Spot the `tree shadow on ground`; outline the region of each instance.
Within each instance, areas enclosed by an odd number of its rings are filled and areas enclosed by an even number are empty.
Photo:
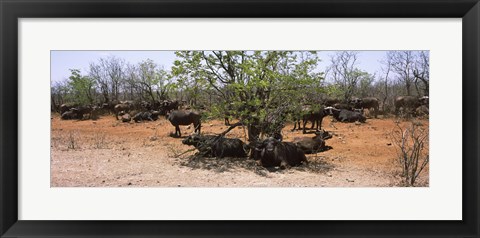
[[[317,156],[314,158],[307,158],[308,162],[308,164],[303,164],[299,166],[289,168],[293,170],[302,171],[316,173],[325,173],[333,169],[334,165],[328,162],[327,161],[326,157],[322,156]]]
[[[202,169],[214,171],[218,173],[237,170],[241,169],[245,169],[253,172],[261,176],[267,176],[268,170],[257,164],[257,161],[246,157],[242,158],[237,158],[227,157],[223,158],[209,157],[204,157],[196,155],[193,155],[180,162],[180,165],[188,167],[194,169]]]
[[[277,167],[266,168],[260,165],[259,162],[249,158],[233,158],[229,157],[221,158],[211,157],[213,158],[203,157],[197,155],[193,155],[180,162],[180,165],[195,169],[202,169],[214,171],[218,173],[243,169],[251,171],[263,177],[267,177],[270,172],[277,172],[281,173],[292,170],[316,173],[325,173],[331,170],[334,166],[326,161],[325,157],[309,158],[309,162],[306,164],[302,164],[298,166],[291,167],[284,169]]]

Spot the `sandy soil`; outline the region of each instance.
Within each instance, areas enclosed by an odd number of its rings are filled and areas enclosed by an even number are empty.
[[[395,125],[394,119],[368,119],[366,124],[343,123],[333,122],[331,117],[325,117],[322,128],[334,134],[333,138],[325,142],[334,149],[308,156],[309,164],[284,170],[269,170],[257,165],[254,160],[225,158],[221,159],[211,158],[192,160],[190,158],[194,151],[183,153],[193,148],[182,144],[180,138],[173,138],[168,135],[174,131],[174,127],[162,117],[159,121],[139,123],[123,123],[116,121],[114,116],[106,115],[95,121],[60,120],[59,115],[52,115],[51,158],[51,187],[111,187],[124,186],[147,187],[384,187],[401,186],[398,166],[395,162],[396,154],[395,146],[391,144],[390,134]],[[203,122],[202,133],[219,133],[227,128],[220,119]],[[291,132],[292,124],[288,124],[283,131],[285,141],[291,141],[294,137],[313,136],[313,134],[302,135],[301,131]],[[418,178],[416,186],[428,186],[428,167]],[[226,136],[244,138],[244,128],[236,128]],[[181,127],[183,137],[193,132],[193,127]],[[428,120],[419,120],[418,123],[428,129]],[[409,122],[400,122],[405,125]]]

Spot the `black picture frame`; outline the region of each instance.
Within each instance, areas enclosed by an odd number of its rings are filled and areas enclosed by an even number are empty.
[[[151,0],[137,1],[133,0],[113,1],[73,0],[69,1],[47,0],[0,0],[1,33],[0,128],[0,233],[1,237],[132,237],[176,237],[180,236],[225,237],[298,237],[302,236],[325,237],[479,237],[479,144],[479,80],[480,6],[477,0],[415,0],[411,1],[391,0],[285,0],[243,0]],[[320,17],[351,18],[356,17],[384,18],[462,18],[463,55],[462,104],[463,128],[463,187],[462,191],[463,203],[463,221],[457,221],[32,221],[18,220],[18,86],[18,28],[17,19],[22,18],[72,18],[75,17],[102,18],[145,17],[289,17],[315,18]]]

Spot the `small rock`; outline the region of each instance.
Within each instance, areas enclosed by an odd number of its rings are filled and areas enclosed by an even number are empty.
[[[129,181],[128,185],[132,185],[131,181],[130,183]]]
[[[209,124],[211,128],[213,125],[213,124]]]
[[[391,146],[393,144],[391,143],[387,143],[387,146]]]
[[[177,187],[181,187],[180,183],[179,185],[178,183]]]
[[[103,180],[102,183],[105,183],[105,180]]]
[[[356,182],[354,180],[346,179],[348,182]]]
[[[355,125],[361,125],[361,123],[357,121],[356,120]]]

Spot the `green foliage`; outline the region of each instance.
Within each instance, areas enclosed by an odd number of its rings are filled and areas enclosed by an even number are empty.
[[[358,94],[356,94],[360,97],[365,97],[372,96],[374,95],[371,95],[373,91],[373,84],[375,77],[375,75],[372,75],[366,72],[363,72],[363,74],[360,78],[358,88]]]
[[[161,68],[151,59],[147,59],[139,63],[137,69],[136,77],[133,82],[141,89],[142,97],[147,100],[153,101],[157,99],[154,92],[158,92],[158,97],[166,97],[169,91],[175,88],[175,84],[171,82],[172,76],[168,72]]]
[[[185,93],[190,101],[194,102],[193,105],[201,95],[202,90],[210,89],[205,78],[204,72],[197,70],[197,69],[201,68],[202,57],[200,51],[179,51],[174,53],[178,56],[177,57],[184,60],[176,60],[171,70],[172,77],[176,80],[175,89],[179,90]]]
[[[82,76],[80,70],[76,69],[70,69],[72,75],[69,77],[68,86],[70,92],[69,96],[70,96],[69,101],[74,102],[80,104],[89,104],[93,103],[94,99],[93,95],[94,91],[95,84],[95,80],[86,76]]]
[[[215,105],[211,111],[215,114],[225,114],[228,110],[247,124],[254,124],[266,122],[268,117],[283,115],[287,112],[295,109],[307,99],[305,95],[314,95],[322,91],[321,85],[323,78],[323,73],[315,72],[318,60],[315,52],[267,51],[180,51],[175,53],[180,60],[175,61],[171,72],[176,77],[178,85],[194,97],[203,90],[213,89],[216,97],[221,99],[219,104]]]

